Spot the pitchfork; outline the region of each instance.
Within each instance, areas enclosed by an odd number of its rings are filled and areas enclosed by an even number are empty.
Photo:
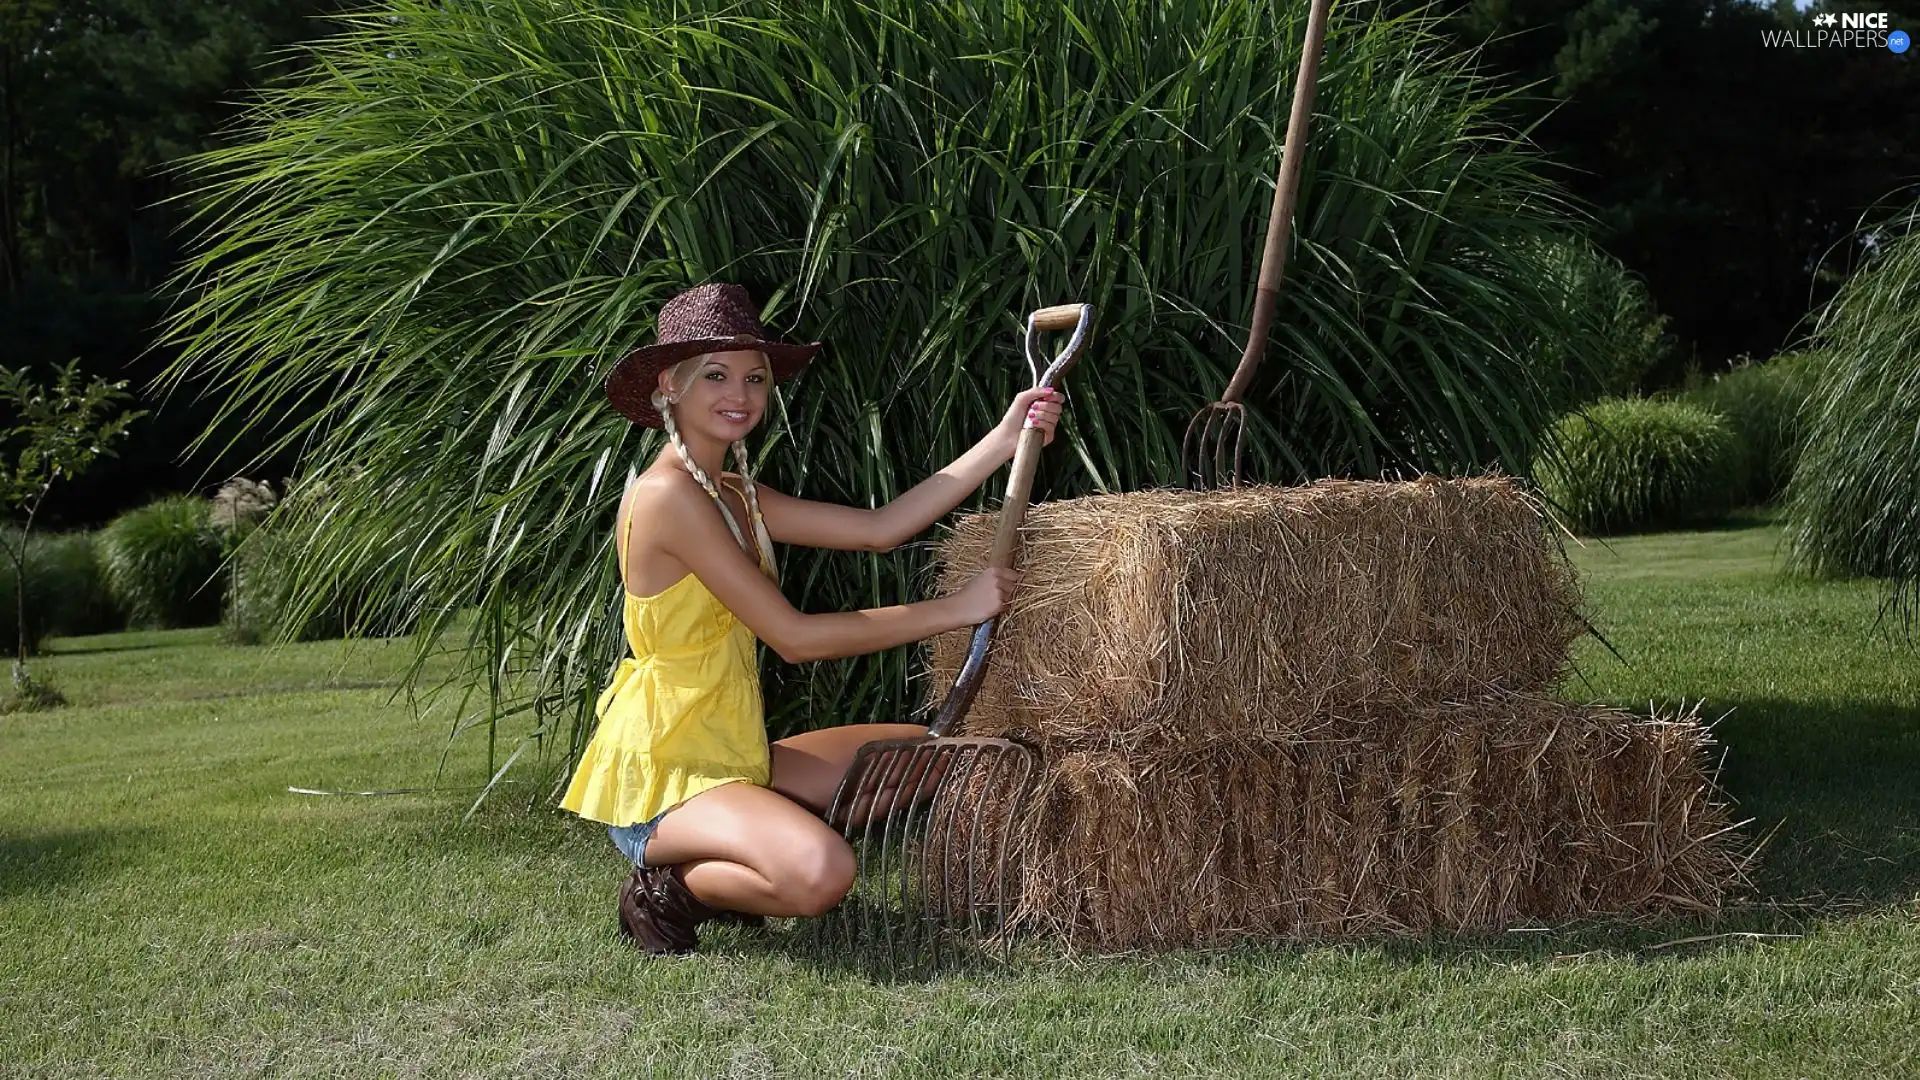
[[[977,625],[957,678],[924,736],[869,742],[858,750],[832,801],[825,820],[841,828],[866,865],[836,916],[851,936],[870,937],[874,921],[880,922],[890,964],[896,961],[896,944],[917,958],[939,959],[940,939],[961,918],[976,937],[985,929],[988,912],[1003,918],[1007,910],[1008,857],[1017,820],[1039,777],[1038,759],[1031,747],[1006,739],[954,735],[983,683],[997,617]],[[1024,345],[1035,388],[1054,386],[1073,367],[1085,345],[1094,309],[1089,304],[1068,304],[1033,311],[1028,317]],[[1020,436],[987,567],[1010,568],[1042,446],[1043,432],[1030,426]],[[1072,329],[1068,343],[1042,373],[1039,363],[1042,332]],[[962,882],[948,878],[954,868],[965,868]],[[977,872],[991,865],[996,869],[984,882]]]
[[[1264,356],[1282,277],[1330,1],[1313,0],[1281,164],[1264,245],[1251,326],[1243,354],[1222,399],[1201,408],[1192,418],[1183,439],[1183,462],[1189,489],[1214,489],[1240,485],[1246,412],[1241,400]]]

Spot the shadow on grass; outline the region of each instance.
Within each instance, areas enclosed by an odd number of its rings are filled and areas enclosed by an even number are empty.
[[[404,683],[392,680],[361,680],[357,681],[321,682],[281,685],[258,685],[240,690],[222,690],[172,696],[164,699],[171,702],[181,702],[253,699],[265,700],[297,695],[384,689],[398,690],[403,688]]]
[[[1765,508],[1751,508],[1731,512],[1719,518],[1650,523],[1634,527],[1595,533],[1576,533],[1581,543],[1602,544],[1612,541],[1659,536],[1682,536],[1688,534],[1720,534],[1743,531],[1783,524],[1787,519],[1784,511]]]
[[[828,975],[852,976],[883,985],[921,984],[949,978],[1007,972],[1010,958],[1006,952],[990,949],[962,932],[909,932],[910,922],[895,911],[886,916],[866,903],[850,901],[826,916],[807,919],[774,920],[766,930],[745,930],[708,924],[700,929],[703,945],[756,956],[779,956]],[[1015,954],[1011,966],[1021,963]]]
[[[778,956],[832,976],[850,976],[878,985],[922,985],[955,978],[998,976],[1043,970],[1143,963],[1194,965],[1222,972],[1254,973],[1330,950],[1371,954],[1393,966],[1415,967],[1433,963],[1470,967],[1617,959],[1644,961],[1736,951],[1803,936],[1822,919],[1837,913],[1754,904],[1709,917],[1679,916],[1657,919],[1589,919],[1544,929],[1397,937],[1382,935],[1295,939],[1253,939],[1211,948],[1106,950],[1030,934],[1017,936],[1010,949],[989,948],[960,934],[946,937],[937,956],[924,939],[902,940],[896,915],[891,937],[868,915],[838,911],[823,919],[778,921],[765,931],[702,928],[703,947],[751,956]]]
[[[101,655],[137,651],[146,651],[176,647],[172,643],[155,642],[120,644],[105,642],[95,644],[93,638],[71,638],[67,639],[56,639],[45,648],[42,656],[62,656]]]
[[[1371,955],[1390,966],[1412,968],[1438,963],[1451,967],[1484,968],[1614,960],[1645,962],[1730,953],[1764,947],[1808,935],[1823,920],[1844,912],[1755,906],[1731,910],[1718,916],[1639,920],[1588,920],[1540,930],[1430,935],[1419,937],[1359,936],[1319,939],[1252,939],[1214,948],[1106,950],[1031,936],[1018,937],[1009,953],[991,952],[962,941],[936,958],[909,954],[879,937],[849,940],[821,932],[812,919],[769,931],[702,930],[703,950],[721,950],[745,956],[778,956],[828,975],[857,978],[880,986],[923,985],[956,978],[1002,976],[1066,968],[1088,970],[1136,964],[1194,966],[1221,973],[1251,975],[1329,951]]]
[[[1277,960],[1297,959],[1325,949],[1373,955],[1391,966],[1413,968],[1435,963],[1466,969],[1620,960],[1641,963],[1733,953],[1771,946],[1807,935],[1834,911],[1821,915],[1802,910],[1759,906],[1733,909],[1717,916],[1638,920],[1586,920],[1545,929],[1469,934],[1434,934],[1422,937],[1358,937],[1316,941],[1248,942],[1214,950],[1195,950],[1180,954],[1183,959],[1225,972],[1245,973],[1271,968]]]
[[[105,827],[54,831],[24,836],[0,834],[0,898],[9,898],[54,889],[87,879],[112,868],[107,853],[116,843]]]
[[[1775,828],[1755,874],[1764,902],[1843,906],[1911,901],[1920,887],[1920,710],[1874,701],[1813,702],[1755,698],[1715,701],[1715,710],[1732,709],[1716,729],[1716,739],[1727,751],[1722,781],[1740,817],[1756,819],[1750,829],[1762,834]]]

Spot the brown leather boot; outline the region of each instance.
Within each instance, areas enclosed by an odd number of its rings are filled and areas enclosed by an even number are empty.
[[[694,952],[698,947],[697,926],[717,914],[716,910],[698,900],[678,877],[675,866],[635,868],[623,884],[619,899],[620,922],[623,933],[645,952],[658,955],[678,955]]]
[[[663,883],[671,893],[684,894],[684,899],[690,910],[697,914],[700,922],[713,921],[752,929],[763,928],[766,924],[765,916],[713,907],[697,899],[686,886],[674,868],[662,868]]]

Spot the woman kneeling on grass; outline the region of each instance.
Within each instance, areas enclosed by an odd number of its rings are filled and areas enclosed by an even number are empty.
[[[597,703],[598,725],[561,804],[608,827],[615,844],[634,866],[619,895],[620,929],[648,953],[690,953],[699,923],[721,917],[752,923],[766,916],[813,916],[834,908],[851,886],[856,867],[852,849],[823,817],[857,749],[871,740],[926,734],[917,724],[848,724],[768,743],[755,658],[755,640],[765,641],[789,663],[869,654],[982,622],[1002,611],[1016,577],[1011,571],[988,569],[955,594],[924,602],[844,613],[804,614],[791,607],[775,583],[771,541],[839,550],[886,551],[919,533],[955,507],[1012,456],[1023,426],[1041,428],[1049,444],[1062,411],[1055,390],[1025,390],[993,431],[948,467],[877,511],[791,498],[752,481],[742,440],[764,415],[769,385],[800,372],[820,346],[767,342],[744,288],[714,283],[681,293],[660,310],[658,341],[623,358],[606,380],[612,404],[633,423],[666,429],[671,443],[628,485],[616,525],[630,656]],[[882,791],[864,812],[885,813],[890,794]],[[729,443],[740,473],[722,472]]]

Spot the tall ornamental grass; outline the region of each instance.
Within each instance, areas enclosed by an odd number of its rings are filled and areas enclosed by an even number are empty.
[[[1815,333],[1816,346],[1832,358],[1813,386],[1806,408],[1806,442],[1788,487],[1790,565],[1801,571],[1830,576],[1867,576],[1887,579],[1893,586],[1893,598],[1910,618],[1920,594],[1920,202],[1878,229],[1881,239],[1878,257],[1849,280],[1824,312]]]
[[[1588,331],[1569,339],[1543,340],[1538,364],[1568,372],[1561,405],[1566,412],[1603,397],[1629,397],[1640,391],[1643,380],[1659,366],[1672,347],[1673,337],[1666,329],[1668,318],[1657,313],[1645,282],[1586,236],[1568,236],[1540,245],[1540,259],[1552,293],[1560,298],[1564,320],[1588,327]]]
[[[1779,355],[1762,363],[1746,363],[1684,392],[1682,400],[1727,418],[1743,445],[1747,467],[1738,500],[1745,505],[1766,505],[1775,502],[1784,491],[1804,443],[1805,425],[1803,411],[1824,357],[1815,351]]]
[[[36,532],[28,540],[25,553],[25,612],[29,653],[38,653],[48,637],[97,634],[121,629],[124,622],[107,588],[95,550],[93,534],[82,532],[45,534]],[[20,612],[16,591],[20,586],[12,559],[0,557],[0,639],[10,644],[17,641]],[[12,526],[0,526],[0,549],[18,551],[22,531]]]
[[[224,585],[222,540],[209,521],[210,501],[192,496],[167,496],[118,516],[99,533],[97,544],[105,578],[114,599],[133,625],[155,628],[210,626],[219,622]]]
[[[678,289],[713,278],[747,284],[776,332],[830,343],[751,440],[765,482],[802,496],[877,507],[978,440],[1030,377],[1013,344],[1025,310],[1071,300],[1098,306],[1098,338],[1070,381],[1065,437],[1045,456],[1038,498],[1173,483],[1186,418],[1222,390],[1243,340],[1308,6],[1234,1],[974,4],[894,0],[793,3],[501,0],[486,4],[390,3],[315,48],[311,78],[265,95],[232,145],[192,163],[202,210],[169,339],[182,355],[174,374],[212,379],[234,424],[292,414],[306,472],[340,497],[288,500],[274,525],[299,538],[291,588],[316,597],[377,559],[381,592],[439,627],[455,605],[476,600],[475,643],[495,693],[522,674],[531,691],[494,704],[539,710],[542,734],[575,751],[589,734],[591,702],[622,648],[610,527],[623,480],[652,456],[658,440],[619,421],[598,388],[613,361],[651,336],[653,312]],[[1526,464],[1569,382],[1586,378],[1593,319],[1565,304],[1539,252],[1576,227],[1538,160],[1490,118],[1499,97],[1417,17],[1360,4],[1338,8],[1327,39],[1287,281],[1254,412],[1250,450],[1265,479]],[[874,657],[769,671],[774,734],[809,725],[903,718],[916,702],[911,649]],[[924,545],[877,556],[782,551],[785,589],[801,609],[821,612],[922,598]],[[389,551],[343,558],[363,534],[391,538]],[[1573,345],[1542,364],[1543,341]]]
[[[389,637],[410,634],[421,620],[418,610],[395,609],[392,594],[386,594],[387,609],[369,601],[370,583],[365,579],[355,585],[336,573],[333,590],[319,597],[295,593],[293,570],[301,551],[287,532],[256,528],[240,541],[229,562],[228,590],[221,622],[226,638],[235,644],[252,645],[356,637]],[[376,559],[362,561],[366,579],[377,576],[380,568]],[[360,551],[384,552],[386,546],[376,541],[362,545]]]
[[[1745,451],[1731,424],[1720,415],[1684,402],[1641,399],[1608,399],[1561,420],[1554,432],[1561,455],[1542,459],[1535,470],[1541,493],[1564,517],[1570,527],[1590,535],[1655,529],[1712,520],[1731,508],[1746,471]]]

